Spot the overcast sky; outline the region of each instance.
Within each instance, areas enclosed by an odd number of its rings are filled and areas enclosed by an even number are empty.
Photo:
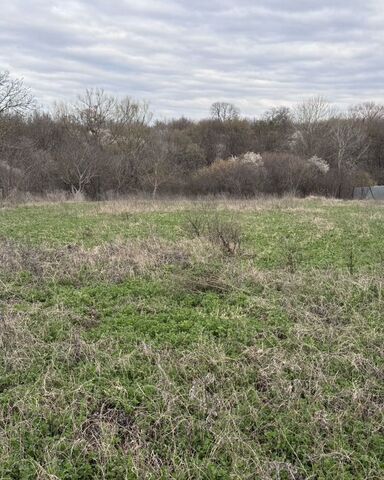
[[[101,87],[114,94],[148,100],[157,118],[185,115],[193,118],[206,117],[213,101],[227,101],[235,103],[246,116],[258,115],[271,106],[290,105],[313,94],[321,94],[341,106],[367,100],[384,101],[384,0],[109,0],[14,0],[2,2],[0,21],[0,70],[8,70],[16,76],[22,76],[42,105],[51,105],[54,100],[72,100],[87,87]]]

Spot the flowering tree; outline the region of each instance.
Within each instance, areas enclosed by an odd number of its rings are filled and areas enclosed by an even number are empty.
[[[263,160],[261,154],[252,152],[247,152],[241,157],[240,157],[243,162],[251,164],[255,166],[256,167],[261,167],[264,165]]]
[[[314,167],[317,171],[323,174],[326,174],[329,170],[330,168],[328,163],[323,159],[315,155],[308,159],[308,163],[309,165]]]

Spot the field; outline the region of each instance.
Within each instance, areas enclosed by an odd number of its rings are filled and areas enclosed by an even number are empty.
[[[304,199],[203,201],[134,199],[120,202],[41,204],[2,207],[0,218],[0,479],[10,479],[217,479],[384,479],[384,430],[383,426],[384,204]]]

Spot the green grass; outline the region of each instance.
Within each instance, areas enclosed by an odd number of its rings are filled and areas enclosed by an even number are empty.
[[[0,479],[12,479],[320,479],[381,479],[384,473],[383,410],[383,317],[384,207],[380,204],[318,200],[222,201],[207,202],[171,201],[154,202],[133,200],[127,202],[31,205],[0,209]],[[211,235],[193,236],[187,221],[196,214],[212,226],[215,221],[238,226],[242,237],[240,250],[234,255],[228,255]]]

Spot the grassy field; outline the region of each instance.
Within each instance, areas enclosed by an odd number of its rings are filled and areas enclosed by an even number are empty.
[[[384,479],[383,374],[384,265],[384,204],[308,199],[229,201],[155,201],[134,199],[123,202],[43,204],[1,208],[0,213],[0,479],[221,479]]]

